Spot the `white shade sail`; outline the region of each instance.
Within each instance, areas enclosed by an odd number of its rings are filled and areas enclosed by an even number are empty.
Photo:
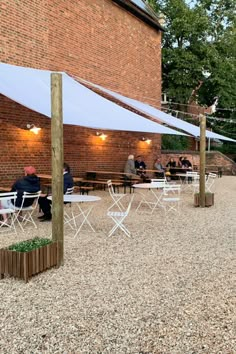
[[[101,91],[108,94],[116,99],[137,110],[159,121],[167,124],[172,127],[180,129],[196,137],[200,137],[200,129],[199,127],[165,113],[146,103],[141,102],[137,100],[132,99],[105,88],[82,79],[78,79],[82,82],[86,83],[92,87],[97,88]],[[226,141],[236,142],[236,141],[232,139],[216,133],[206,130],[206,138],[225,140]]]
[[[126,109],[102,97],[78,82],[62,71],[63,85],[63,123],[98,129],[116,130],[125,131],[142,132],[163,134],[186,135],[145,118]],[[33,110],[46,116],[51,118],[51,71],[23,67],[0,63],[0,93],[28,108]]]

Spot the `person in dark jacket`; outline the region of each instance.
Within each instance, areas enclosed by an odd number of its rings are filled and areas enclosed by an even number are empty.
[[[51,208],[51,201],[47,199],[48,195],[44,195],[39,197],[39,206],[43,213],[43,215],[38,217],[39,218],[41,222],[48,221],[49,221],[52,219]],[[72,175],[70,173],[70,168],[68,164],[64,163],[63,168],[63,177],[64,183],[63,190],[64,194],[65,194],[68,188],[72,188],[74,184],[73,181]]]
[[[137,172],[137,176],[138,174],[144,181],[147,177],[146,176],[146,165],[142,158],[143,157],[139,155],[139,157],[138,155],[135,161],[135,168]]]
[[[190,161],[185,157],[184,157],[182,161],[182,167],[188,168],[191,169],[192,167],[192,165]]]
[[[144,170],[146,169],[146,165],[141,156],[140,155],[138,156],[137,157],[135,161],[135,168],[138,169],[144,169]]]
[[[176,165],[176,161],[172,158],[171,157],[169,161],[166,166],[168,169],[169,167],[169,171],[171,175],[175,174],[176,170],[175,171]]]
[[[22,203],[23,194],[24,192],[33,193],[40,191],[40,180],[38,176],[36,174],[36,170],[33,166],[29,166],[24,168],[25,176],[22,178],[17,180],[13,185],[11,191],[13,192],[17,191],[17,198],[15,204],[16,207],[21,207]],[[34,200],[30,198],[25,200],[23,206],[27,207],[32,205]]]
[[[23,178],[16,180],[11,189],[11,192],[17,192],[17,197],[15,201],[13,199],[12,201],[8,200],[5,201],[0,204],[0,208],[11,208],[15,206],[19,208],[22,206],[27,207],[31,206],[33,204],[34,200],[33,198],[25,199],[23,205],[22,205],[23,195],[24,192],[33,193],[40,191],[40,180],[38,176],[36,174],[36,169],[32,166],[27,166],[29,167],[24,167],[25,176]],[[7,222],[7,216],[6,214],[2,214],[3,220],[3,226],[9,226]],[[1,220],[0,223],[2,224]]]

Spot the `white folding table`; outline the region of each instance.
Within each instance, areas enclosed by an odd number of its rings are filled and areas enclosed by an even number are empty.
[[[136,209],[136,211],[139,209],[142,204],[146,204],[151,210],[151,214],[158,206],[161,207],[162,207],[161,198],[162,198],[163,190],[165,183],[166,182],[154,182],[152,183],[146,183],[134,184],[133,187],[138,189],[149,190],[151,190],[150,191],[154,197],[152,201],[148,200],[147,199],[147,195],[145,195],[142,193],[141,192],[142,198],[142,199]]]
[[[80,231],[84,224],[86,224],[90,227],[93,232],[95,232],[95,231],[90,222],[88,218],[95,204],[91,204],[86,208],[81,207],[82,203],[89,203],[99,201],[101,200],[101,198],[97,196],[88,195],[70,194],[68,195],[63,195],[64,199],[63,199],[65,203],[71,203],[71,215],[70,215],[66,212],[64,212],[64,226],[68,225],[72,228],[70,229],[76,230],[74,237],[76,237]],[[77,224],[77,220],[80,216],[81,217],[81,221],[80,225]],[[47,198],[52,201],[52,199],[51,195]],[[76,207],[76,212],[74,207]]]

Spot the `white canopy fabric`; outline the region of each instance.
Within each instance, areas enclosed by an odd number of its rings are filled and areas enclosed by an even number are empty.
[[[90,128],[99,129],[127,131],[164,134],[182,135],[186,135],[145,118],[126,109],[102,97],[70,77],[66,73],[62,72],[63,84],[63,123],[68,124],[77,125]],[[29,68],[0,63],[0,93],[28,108],[33,110],[46,116],[51,118],[51,71]]]
[[[120,101],[133,108],[138,110],[143,113],[150,116],[155,119],[159,121],[167,124],[172,127],[180,129],[196,137],[200,137],[200,128],[194,125],[172,116],[161,111],[148,104],[132,99],[105,88],[82,79],[79,79],[80,81],[85,83],[106,93]],[[206,137],[212,139],[218,139],[227,141],[236,142],[236,140],[232,139],[216,133],[206,130]]]

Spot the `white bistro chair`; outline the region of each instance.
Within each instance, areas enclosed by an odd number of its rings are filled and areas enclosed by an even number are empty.
[[[156,183],[160,182],[163,183],[167,183],[167,179],[168,178],[165,177],[161,178],[151,179],[151,183]]]
[[[124,211],[125,209],[125,208],[121,202],[121,200],[126,194],[119,193],[115,193],[114,190],[111,180],[108,180],[107,183],[109,193],[113,202],[113,204],[106,210],[108,211],[115,207],[117,207],[120,211]]]
[[[38,205],[38,200],[41,194],[41,191],[40,191],[33,193],[23,192],[22,201],[21,206],[19,207],[15,206],[14,208],[16,213],[16,219],[22,231],[24,232],[24,226],[28,223],[32,223],[36,229],[38,227],[37,226],[32,216]],[[29,206],[24,206],[25,201],[27,204],[31,198],[33,203]]]
[[[174,211],[179,212],[180,210],[180,203],[181,199],[180,197],[181,189],[181,185],[174,185],[168,184],[164,186],[162,201],[162,204],[166,213],[170,211]]]
[[[212,194],[212,188],[216,179],[217,175],[213,173],[210,172],[208,175],[205,185],[206,190],[207,192],[211,192]]]
[[[66,202],[68,203],[64,203],[64,221],[66,226],[68,224],[72,230],[75,228],[76,228],[76,224],[74,215],[72,205],[70,202]],[[70,187],[72,188],[67,188],[65,195],[69,195],[73,194],[74,190],[74,187]],[[68,212],[68,211],[70,207],[70,210],[72,217],[70,215]],[[71,220],[73,221],[73,225],[71,224]]]
[[[129,237],[131,236],[131,234],[130,232],[124,224],[124,220],[126,219],[129,214],[134,196],[134,194],[131,198],[127,208],[125,211],[107,211],[107,216],[113,220],[115,224],[108,234],[108,237],[112,236],[115,231],[119,228],[120,229]]]
[[[0,222],[0,232],[5,232],[7,229],[12,230],[16,233],[15,222],[16,218],[15,211],[15,203],[17,196],[17,192],[8,192],[6,193],[0,193],[0,216],[2,216],[2,220]],[[3,220],[3,215],[7,215],[7,220]]]
[[[199,179],[199,175],[197,171],[186,171],[185,184],[184,183],[183,187],[185,191],[190,190],[192,193],[192,191],[194,188],[194,184],[196,184],[196,183]]]

